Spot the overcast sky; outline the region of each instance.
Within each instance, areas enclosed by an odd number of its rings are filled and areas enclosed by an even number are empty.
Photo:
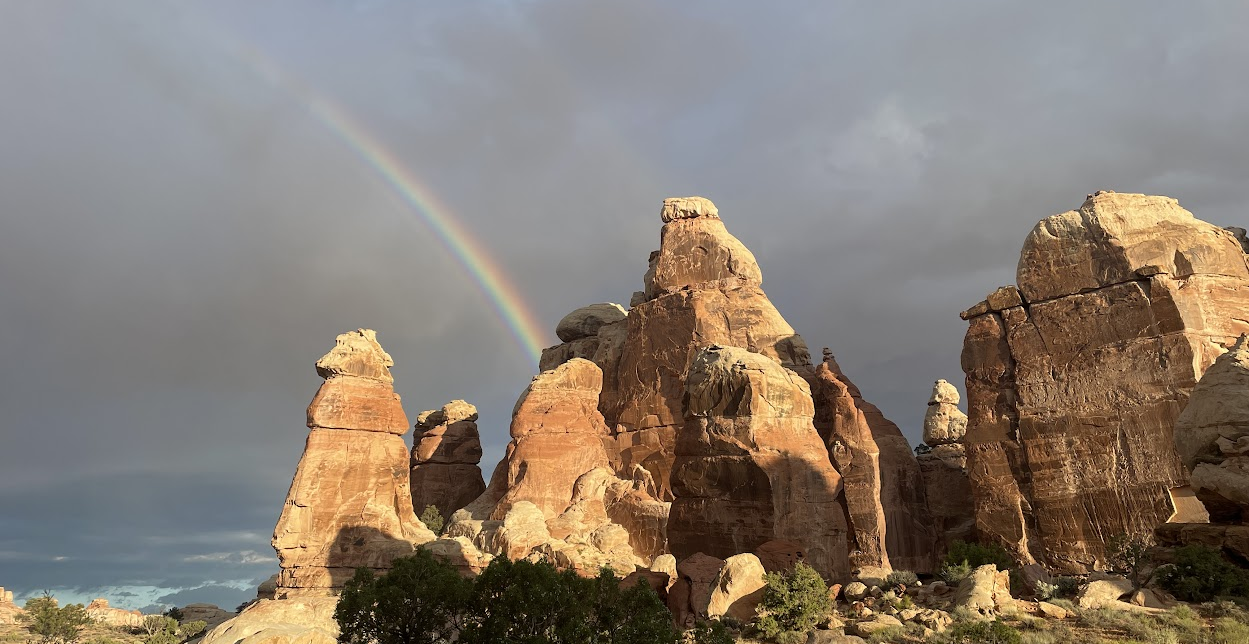
[[[958,361],[965,325],[957,314],[1011,281],[1022,241],[1037,219],[1076,207],[1095,189],[1167,194],[1208,222],[1246,227],[1249,201],[1249,5],[1233,2],[658,2],[646,1],[400,2],[396,1],[78,2],[0,0],[0,355],[0,584],[26,597],[48,587],[69,601],[102,595],[127,608],[209,601],[232,609],[278,568],[268,541],[303,446],[305,408],[320,383],[312,365],[342,331],[370,326],[397,363],[393,373],[409,417],[459,397],[480,407],[487,474],[503,453],[510,409],[536,368],[463,268],[396,193],[307,108],[309,91],[341,106],[437,195],[505,271],[554,344],[554,325],[570,309],[598,301],[628,302],[659,239],[659,205],[666,196],[706,195],[762,265],[765,291],[816,354],[828,345],[860,388],[916,441],[933,379],[963,383]],[[250,49],[273,62],[285,84],[239,53]]]

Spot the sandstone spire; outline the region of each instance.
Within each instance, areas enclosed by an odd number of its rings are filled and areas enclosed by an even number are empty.
[[[462,400],[453,400],[437,410],[426,411],[418,415],[415,427],[414,446],[411,453],[411,482],[413,509],[419,513],[432,504],[444,519],[477,498],[486,489],[479,463],[483,453],[476,424],[478,413],[474,406]]]
[[[979,534],[1008,546],[1025,562],[1037,560],[1068,572],[1084,572],[1103,561],[1102,543],[1111,535],[1152,529],[1173,514],[1166,490],[1185,481],[1172,439],[1174,423],[1196,381],[1221,350],[1249,328],[1242,313],[1249,305],[1249,269],[1242,246],[1233,233],[1199,220],[1168,197],[1097,192],[1077,210],[1042,219],[1030,233],[1021,252],[1016,287],[1004,287],[962,314],[969,322],[962,358],[967,384],[969,422],[965,439]]]
[[[934,526],[946,545],[956,540],[971,541],[974,536],[975,514],[970,481],[966,472],[966,451],[961,442],[966,432],[967,416],[957,407],[960,400],[959,391],[946,380],[936,380],[929,400],[924,422],[924,442],[927,448],[917,455],[928,496],[928,507]]]
[[[413,512],[408,470],[408,450],[401,436],[409,427],[397,394],[393,393],[389,368],[394,363],[378,343],[373,330],[362,329],[338,335],[336,346],[317,362],[317,372],[326,379],[306,412],[310,433],[272,540],[281,566],[277,597],[303,593],[324,593],[341,586],[358,566],[386,570],[394,558],[411,553],[416,545],[433,540],[435,536],[420,523]]]
[[[1174,440],[1183,464],[1191,474],[1191,483],[1196,495],[1208,511],[1212,522],[1239,524],[1249,517],[1249,336],[1241,335],[1234,345],[1210,366],[1192,392],[1187,405],[1176,420]]]

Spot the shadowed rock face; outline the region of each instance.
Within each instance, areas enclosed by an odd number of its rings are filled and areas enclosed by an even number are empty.
[[[1193,391],[1187,405],[1176,421],[1174,440],[1182,462],[1191,474],[1191,483],[1197,497],[1209,511],[1211,521],[1217,523],[1242,523],[1249,514],[1249,336],[1242,335],[1228,352],[1219,357],[1205,373]]]
[[[414,510],[420,512],[430,505],[436,506],[444,519],[474,500],[486,489],[479,465],[482,453],[476,422],[478,414],[474,406],[462,400],[454,400],[440,409],[421,412],[415,426],[414,446],[411,453],[411,484]]]
[[[1102,192],[1090,196],[1080,209],[1041,220],[1029,235],[1020,257],[1017,287],[1003,287],[962,315],[970,322],[961,359],[967,382],[969,424],[964,442],[976,505],[976,527],[980,534],[1003,543],[1027,562],[1035,560],[1072,573],[1099,566],[1104,556],[1100,545],[1113,534],[1150,530],[1173,514],[1166,490],[1186,482],[1171,439],[1174,423],[1202,372],[1249,325],[1243,312],[1249,303],[1249,274],[1242,246],[1233,233],[1196,219],[1170,198]]]
[[[961,441],[966,433],[967,417],[958,407],[960,399],[958,390],[945,380],[938,380],[934,384],[924,421],[924,443],[930,448],[917,456],[928,495],[928,508],[938,535],[942,537],[944,547],[956,540],[971,541],[974,537],[975,513],[970,481],[966,472],[966,451]]]
[[[413,512],[408,469],[408,449],[401,436],[408,428],[397,394],[393,393],[389,368],[394,363],[377,343],[374,331],[364,329],[340,335],[335,348],[317,362],[318,373],[327,378],[307,411],[310,433],[272,539],[281,567],[277,596],[282,597],[302,593],[323,593],[342,586],[358,566],[386,570],[395,557],[410,554],[416,545],[433,540],[435,536],[421,524]]]
[[[790,539],[805,546],[809,563],[827,577],[844,575],[850,571],[844,510],[838,500],[842,479],[829,463],[823,443],[811,422],[815,411],[806,381],[771,358],[742,348],[710,346],[696,353],[688,370],[686,420],[678,441],[672,479],[675,496],[667,528],[672,552],[679,561],[699,552],[724,558],[753,550],[773,539]]]

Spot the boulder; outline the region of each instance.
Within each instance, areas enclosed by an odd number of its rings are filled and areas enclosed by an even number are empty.
[[[422,412],[417,418],[414,433],[414,445],[411,452],[411,486],[414,510],[420,514],[428,506],[435,506],[445,519],[477,498],[486,489],[479,464],[482,452],[477,426],[478,412],[474,406],[462,400],[454,400],[439,409]]]
[[[847,602],[855,602],[860,601],[865,598],[868,594],[869,589],[867,585],[859,581],[853,581],[843,587],[842,592]]]
[[[1241,335],[1234,345],[1211,365],[1193,390],[1187,405],[1176,420],[1174,438],[1181,461],[1191,474],[1191,488],[1208,512],[1211,521],[1226,524],[1239,524],[1249,517],[1249,336]]]
[[[870,637],[875,633],[891,628],[899,628],[903,626],[902,622],[895,617],[885,614],[876,614],[869,619],[859,621],[853,624],[853,628],[856,634],[863,637]]]
[[[1014,601],[1010,594],[1009,571],[998,571],[995,565],[987,564],[978,567],[966,578],[959,583],[952,602],[952,609],[962,608],[984,616],[990,616],[1007,607],[1013,605]]]
[[[1044,617],[1052,619],[1066,619],[1069,611],[1059,606],[1045,601],[1041,601],[1037,603],[1037,610],[1038,614]]]
[[[336,644],[339,631],[334,615],[338,597],[329,596],[323,597],[304,596],[296,598],[273,600],[258,600],[237,616],[209,630],[199,644]]]
[[[1115,605],[1121,597],[1133,591],[1133,584],[1124,577],[1116,575],[1105,575],[1100,578],[1090,580],[1079,589],[1076,600],[1077,606],[1083,609],[1100,608]]]
[[[692,611],[702,618],[707,616],[712,594],[716,587],[721,570],[725,564],[724,560],[698,552],[680,561],[677,567],[679,578],[685,582],[688,588],[689,604]]]
[[[703,551],[723,558],[754,549],[772,539],[799,541],[806,549],[808,564],[829,578],[849,571],[844,512],[837,498],[841,491],[841,478],[831,465],[822,442],[812,424],[813,408],[809,387],[803,379],[769,357],[743,349],[713,345],[700,350],[691,361],[686,384],[686,424],[678,441],[672,478],[675,497],[668,524],[669,546],[678,559]]]
[[[766,571],[758,558],[754,554],[744,553],[727,558],[715,582],[708,602],[707,615],[711,618],[729,617],[741,623],[747,623],[754,619],[757,607],[762,598],[766,584],[764,577]]]
[[[556,334],[562,342],[570,342],[586,338],[596,337],[602,326],[624,320],[627,316],[627,311],[621,305],[613,303],[600,303],[579,308],[563,317],[556,326]]]
[[[1084,573],[1104,564],[1103,535],[1142,532],[1165,522],[1174,512],[1166,490],[1188,483],[1172,441],[1175,422],[1205,368],[1249,326],[1241,312],[1249,305],[1249,267],[1241,244],[1232,233],[1197,219],[1171,198],[1099,191],[1076,210],[1041,220],[1026,239],[1017,270],[1019,304],[1011,297],[995,297],[963,313],[969,324],[962,355],[968,401],[967,466],[975,501],[977,534],[1006,546],[1023,563],[1039,562],[1064,573]]]
[[[945,380],[936,380],[925,417],[923,438],[926,445],[933,446],[960,442],[966,433],[967,417],[958,407],[960,398],[957,389]]]
[[[361,566],[384,572],[395,557],[411,554],[416,546],[436,538],[416,517],[412,505],[408,465],[408,450],[401,436],[408,426],[401,408],[389,414],[386,426],[401,431],[379,431],[375,420],[386,414],[363,413],[352,406],[369,407],[384,399],[398,405],[399,397],[391,391],[390,356],[377,344],[375,332],[363,329],[338,336],[336,347],[317,362],[317,372],[327,379],[310,406],[307,416],[311,430],[272,539],[281,568],[276,596],[281,597],[304,593],[323,594],[341,586]],[[365,427],[325,427],[315,424],[319,418],[334,418],[334,425],[347,425],[343,419],[359,419]],[[325,390],[351,391],[354,387],[371,392],[363,397],[324,395]]]

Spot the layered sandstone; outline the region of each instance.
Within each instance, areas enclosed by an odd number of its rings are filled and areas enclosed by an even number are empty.
[[[829,350],[825,348],[819,373],[825,370],[844,386],[851,402],[862,418],[878,453],[877,460],[880,483],[879,501],[885,517],[885,543],[888,555],[888,564],[897,569],[926,573],[934,571],[936,546],[939,536],[934,530],[928,508],[928,499],[921,470],[909,443],[896,424],[886,418],[878,407],[864,399],[859,389],[840,367]],[[821,410],[825,398],[816,396],[817,419],[828,413]],[[847,507],[852,500],[846,496]]]
[[[474,406],[462,400],[454,400],[439,409],[422,412],[417,418],[411,455],[411,484],[413,508],[419,513],[431,505],[437,508],[441,516],[445,518],[472,502],[486,489],[479,464],[482,452],[477,424],[478,412]]]
[[[929,400],[924,422],[924,445],[918,450],[917,459],[922,473],[927,494],[928,508],[938,535],[942,536],[946,545],[956,540],[972,541],[974,536],[975,516],[971,485],[966,470],[966,451],[962,443],[967,428],[967,417],[959,408],[960,396],[958,390],[946,380],[936,380]]]
[[[134,628],[142,626],[145,618],[139,610],[129,610],[111,607],[108,600],[104,598],[95,598],[85,608],[87,616],[98,623],[111,626]]]
[[[1103,563],[1102,545],[1111,535],[1151,530],[1173,514],[1166,490],[1186,482],[1172,439],[1172,426],[1204,370],[1238,336],[1249,328],[1242,312],[1249,303],[1249,272],[1244,251],[1235,234],[1197,219],[1167,197],[1098,192],[1078,209],[1044,219],[1030,232],[1020,256],[1017,287],[1003,287],[962,315],[970,322],[961,359],[967,380],[969,423],[964,443],[976,506],[976,527],[979,534],[1008,546],[1024,563],[1036,561],[1071,572],[1083,572]]]
[[[666,550],[667,504],[654,499],[654,481],[644,469],[637,467],[632,478],[621,478],[612,467],[604,444],[609,442],[609,431],[598,408],[603,372],[589,360],[575,358],[535,377],[516,404],[511,425],[512,441],[484,493],[453,516],[446,532],[448,538],[463,538],[478,553],[516,558],[543,557],[563,567],[594,575],[604,564],[624,575]]]
[[[711,345],[698,351],[691,361],[686,382],[686,418],[676,446],[672,483],[675,498],[668,524],[668,538],[672,552],[680,561],[698,552],[723,558],[752,551],[766,542],[777,539],[793,540],[805,546],[809,563],[828,578],[850,572],[845,511],[838,501],[842,483],[812,422],[814,407],[807,382],[770,357],[740,348]]]
[[[2,587],[0,587],[0,625],[6,625],[19,623],[20,618],[24,614],[24,610],[17,606],[14,602],[14,593],[11,591],[7,591]]]
[[[277,597],[323,593],[342,586],[358,566],[385,571],[395,557],[411,554],[416,545],[435,539],[433,534],[422,525],[414,514],[409,480],[408,449],[401,437],[409,427],[398,397],[393,391],[389,368],[394,362],[377,342],[375,331],[363,329],[339,335],[335,347],[317,362],[317,372],[326,379],[307,410],[308,425],[311,430],[272,539],[281,567]]]
[[[1233,346],[1210,366],[1193,390],[1186,407],[1176,420],[1174,438],[1181,461],[1191,474],[1190,481],[1197,498],[1207,508],[1211,522],[1227,524],[1241,524],[1249,517],[1249,336],[1242,335]]]

